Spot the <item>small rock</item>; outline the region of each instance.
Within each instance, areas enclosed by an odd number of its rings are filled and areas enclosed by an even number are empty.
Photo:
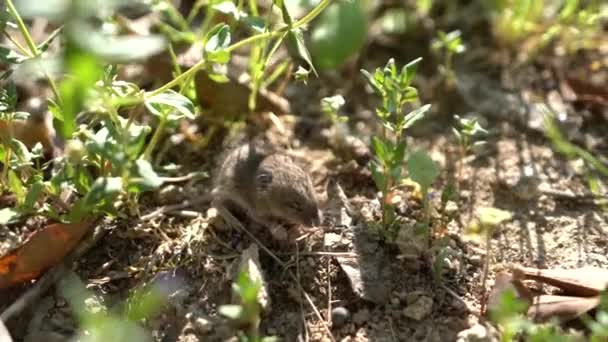
[[[353,315],[353,322],[357,325],[361,325],[369,320],[370,313],[369,312],[367,309],[362,309],[358,311]]]
[[[481,266],[483,262],[483,257],[480,255],[478,254],[474,254],[469,257],[469,262],[473,265],[477,266]]]
[[[340,234],[332,233],[326,233],[324,236],[324,246],[327,247],[334,247],[339,244],[341,240],[341,236]]]
[[[457,342],[491,342],[498,341],[497,335],[495,330],[479,323],[478,323],[470,328],[459,332],[457,336]]]
[[[429,315],[432,311],[433,299],[427,296],[420,296],[416,301],[404,309],[403,312],[406,317],[419,321],[423,319]]]
[[[400,251],[402,255],[414,258],[415,259],[424,251],[428,249],[427,242],[423,234],[417,234],[416,224],[416,220],[407,220],[401,225],[395,242]]]
[[[211,331],[213,327],[210,321],[202,317],[198,317],[200,318],[195,319],[193,323],[194,327],[195,327],[196,331],[202,334],[206,334],[210,332]]]
[[[459,208],[456,202],[452,201],[447,201],[445,208],[445,213],[450,217],[455,214],[459,211]]]
[[[350,314],[349,310],[343,307],[340,306],[338,307],[333,308],[331,314],[333,327],[340,327],[342,326],[348,321]]]
[[[398,306],[400,305],[400,301],[398,297],[392,297],[391,300],[391,304],[394,306]]]

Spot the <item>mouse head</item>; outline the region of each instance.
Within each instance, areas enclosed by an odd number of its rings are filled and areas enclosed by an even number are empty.
[[[271,215],[291,223],[297,223],[310,226],[317,226],[321,224],[322,217],[315,194],[311,179],[308,174],[297,165],[288,157],[280,155],[272,155],[267,158],[261,163],[255,178],[255,184],[260,200],[265,200]]]

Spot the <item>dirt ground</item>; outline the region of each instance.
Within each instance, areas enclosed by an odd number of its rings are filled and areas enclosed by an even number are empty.
[[[296,116],[279,116],[280,125],[265,117],[247,120],[247,132],[287,149],[312,174],[318,195],[326,200],[324,225],[317,229],[303,232],[295,244],[277,241],[266,229],[244,219],[244,224],[259,242],[242,232],[228,229],[207,204],[144,222],[135,217],[106,218],[100,224],[106,235],[74,264],[73,270],[102,303],[111,308],[119,305],[137,288],[155,281],[163,282],[172,295],[159,314],[143,323],[156,341],[229,341],[234,330],[218,313],[218,307],[231,301],[232,271],[244,249],[259,243],[260,261],[271,303],[261,322],[262,332],[287,341],[456,341],[460,332],[479,323],[482,292],[480,285],[485,253],[483,244],[463,239],[465,226],[474,219],[477,207],[494,207],[513,212],[513,220],[501,226],[491,239],[490,287],[496,272],[512,264],[542,268],[608,267],[608,226],[604,209],[589,200],[556,196],[542,190],[553,190],[581,194],[589,192],[580,160],[568,160],[556,152],[535,123],[535,104],[546,100],[565,109],[569,137],[578,142],[590,142],[595,151],[608,151],[606,108],[583,108],[559,95],[559,79],[547,75],[549,67],[531,66],[524,70],[510,71],[495,65],[478,65],[476,60],[465,61],[457,67],[460,86],[441,87],[431,66],[426,64],[417,79],[423,103],[433,103],[432,112],[409,133],[410,149],[424,148],[439,165],[442,174],[429,195],[437,205],[443,186],[456,177],[458,154],[451,132],[452,114],[478,113],[489,132],[485,148],[466,158],[459,197],[448,222],[443,223],[436,239],[442,238],[449,253],[440,281],[424,257],[404,257],[401,249],[383,240],[373,224],[380,216],[377,192],[366,163],[372,157],[366,147],[373,131],[375,99],[355,69],[381,65],[397,51],[400,66],[417,52],[386,43],[369,46],[356,68],[287,87],[286,95]],[[17,341],[61,341],[76,331],[78,327],[69,305],[59,292],[54,288],[8,326]],[[227,139],[221,132],[206,149],[184,140],[168,148],[164,161],[184,165],[183,174],[194,171],[213,173]],[[348,135],[363,143],[346,150],[330,141],[331,127],[318,108],[321,97],[340,93],[346,98],[345,112],[350,118]],[[141,213],[145,214],[162,205],[175,203],[207,193],[211,186],[209,177],[180,183],[172,183],[142,198]],[[417,219],[421,207],[419,194],[412,187],[404,187],[398,211],[404,227]],[[27,225],[1,231],[2,252],[19,243],[23,237],[42,223],[32,219]],[[350,265],[361,270],[361,282],[354,286],[345,270]],[[574,76],[585,75],[584,62],[578,70],[572,60],[560,60]],[[529,176],[539,182],[539,193],[521,185]],[[603,85],[608,75],[608,67],[597,72]],[[497,57],[486,51],[485,62]]]

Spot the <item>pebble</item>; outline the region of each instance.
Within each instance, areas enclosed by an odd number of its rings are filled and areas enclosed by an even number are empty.
[[[340,327],[342,326],[348,321],[350,314],[349,310],[344,307],[339,306],[334,308],[333,307],[331,314],[333,327]]]
[[[423,319],[428,316],[432,312],[433,300],[432,298],[425,296],[420,296],[416,301],[404,309],[403,314],[407,317],[419,321]]]

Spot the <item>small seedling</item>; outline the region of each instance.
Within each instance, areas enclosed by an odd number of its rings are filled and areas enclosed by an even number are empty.
[[[458,179],[459,185],[462,180],[462,171],[464,162],[467,155],[474,147],[486,144],[485,140],[475,140],[477,137],[488,134],[488,131],[480,125],[477,118],[464,118],[457,115],[453,115],[458,124],[457,128],[453,127],[452,130],[458,142],[459,146],[460,159],[458,167]]]
[[[252,281],[245,271],[241,271],[238,276],[237,282],[232,285],[233,290],[239,297],[240,303],[236,304],[220,306],[219,311],[222,315],[232,320],[239,329],[239,339],[243,342],[265,342],[278,341],[273,337],[260,337],[259,326],[261,318],[261,306],[258,300],[258,293],[261,287],[260,283]]]
[[[455,76],[453,68],[453,59],[454,55],[460,54],[466,51],[465,45],[463,44],[460,31],[456,30],[448,33],[441,31],[438,32],[438,36],[432,43],[431,47],[434,52],[442,57],[444,64],[439,66],[439,70],[446,78],[450,82],[454,81]]]
[[[336,96],[326,97],[321,100],[321,108],[323,112],[330,120],[333,125],[337,125],[341,123],[346,123],[348,120],[348,116],[339,116],[339,111],[342,106],[344,106],[345,102],[344,98],[340,95],[334,95]]]
[[[478,208],[476,221],[472,222],[467,228],[465,233],[468,238],[475,239],[483,239],[485,243],[486,254],[485,257],[484,268],[481,282],[482,304],[481,312],[484,312],[487,300],[486,293],[486,283],[489,270],[491,255],[491,250],[490,241],[492,236],[502,223],[512,219],[512,213],[500,209],[489,207]]]
[[[382,225],[386,230],[392,226],[395,216],[393,197],[394,186],[398,185],[402,178],[402,171],[407,155],[406,151],[407,143],[403,132],[421,119],[430,108],[428,104],[405,113],[405,105],[418,102],[418,93],[416,88],[411,85],[415,75],[417,64],[421,61],[421,57],[403,66],[401,70],[397,69],[393,59],[389,60],[384,68],[377,68],[373,74],[361,69],[369,84],[381,99],[383,103],[376,110],[376,114],[382,126],[382,136],[372,136],[371,143],[376,159],[370,163],[373,178],[382,195],[381,207],[382,215]]]
[[[91,342],[113,341],[117,342],[138,341],[149,341],[152,336],[138,323],[159,313],[170,294],[166,285],[158,283],[146,288],[137,289],[125,302],[122,306],[122,310],[111,310],[104,306],[100,297],[95,295],[86,289],[85,285],[74,273],[70,273],[59,282],[59,289],[71,308],[80,325],[75,340]],[[184,285],[175,283],[171,287],[175,288]]]

